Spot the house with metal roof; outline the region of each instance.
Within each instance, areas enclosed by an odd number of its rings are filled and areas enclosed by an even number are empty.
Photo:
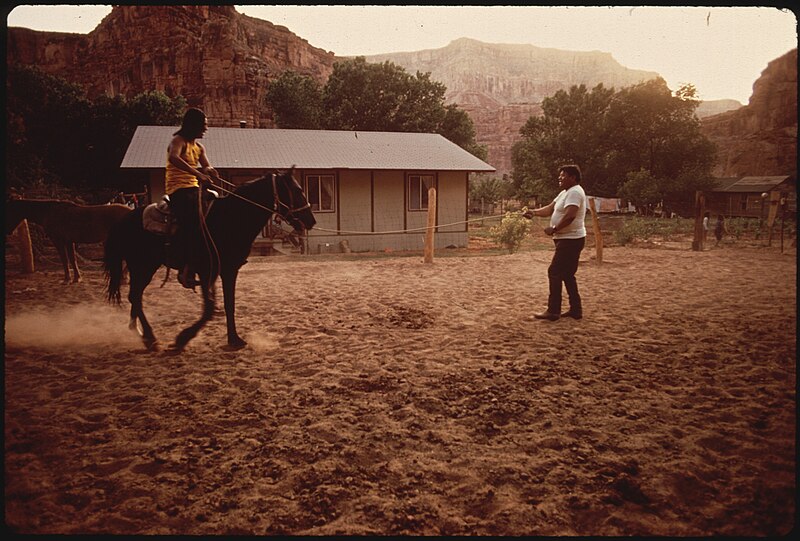
[[[222,128],[211,127],[201,140],[211,163],[224,179],[238,185],[272,171],[295,167],[295,176],[304,188],[318,224],[307,236],[308,253],[336,252],[345,244],[353,251],[422,250],[424,242],[424,229],[427,224],[428,188],[436,187],[436,248],[467,245],[468,193],[468,177],[471,172],[494,172],[494,168],[438,134],[417,133],[281,129]],[[153,199],[157,200],[163,194],[168,145],[179,126],[138,126],[121,164],[121,169],[142,171]]]
[[[769,209],[770,202],[780,200],[781,196],[785,197],[788,205],[786,210],[794,213],[796,209],[796,180],[791,176],[753,176],[717,178],[715,188],[706,193],[705,208],[713,214],[722,214],[728,217],[755,217],[764,218]]]

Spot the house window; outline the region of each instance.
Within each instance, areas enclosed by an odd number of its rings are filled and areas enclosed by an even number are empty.
[[[312,212],[334,212],[335,177],[330,173],[325,175],[309,175],[305,176],[306,186],[305,190]]]
[[[409,200],[408,209],[414,211],[428,210],[428,190],[434,186],[434,175],[429,175],[411,174],[408,177],[409,190],[408,188]]]
[[[747,210],[748,204],[748,195],[746,194],[741,194],[740,203],[740,210],[745,211]]]

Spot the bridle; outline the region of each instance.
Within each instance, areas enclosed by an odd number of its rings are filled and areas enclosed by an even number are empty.
[[[273,172],[271,175],[273,188],[273,212],[291,223],[291,219],[294,214],[310,208],[312,206],[307,201],[305,205],[298,207],[294,207],[294,199],[291,188],[288,185],[288,179],[287,182],[287,189],[290,201],[288,205],[281,200],[278,192],[277,185],[276,176]],[[282,207],[286,210],[285,214],[281,213],[277,208]],[[297,184],[293,177],[290,174],[291,181]]]
[[[269,208],[247,198],[242,196],[231,190],[217,186],[223,191],[253,205],[279,216],[288,222],[292,222],[293,215],[311,207],[310,202],[298,207],[294,207],[294,199],[291,188],[287,185],[287,189],[290,201],[288,205],[282,201],[279,195],[277,186],[276,175],[271,173],[271,178],[273,190],[273,208]],[[222,182],[231,186],[235,186],[235,184],[220,178]],[[279,210],[281,207],[286,209],[284,213]],[[289,175],[292,181],[297,184],[293,177]]]

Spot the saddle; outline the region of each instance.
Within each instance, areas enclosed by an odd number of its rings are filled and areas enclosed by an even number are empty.
[[[177,222],[170,211],[169,204],[169,195],[164,195],[160,201],[146,206],[142,214],[143,227],[146,231],[163,236],[173,236],[177,230]]]
[[[171,213],[169,196],[165,193],[160,201],[146,206],[143,212],[142,218],[143,222],[143,228],[147,231],[160,236],[173,237],[179,226],[177,219]],[[218,199],[220,195],[215,191],[207,188],[203,190],[203,198],[207,201],[212,201]]]

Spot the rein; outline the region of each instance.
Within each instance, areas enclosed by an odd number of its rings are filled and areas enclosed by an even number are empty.
[[[277,188],[276,178],[276,174],[271,174],[271,178],[273,187],[273,194],[274,204],[272,209],[267,207],[240,195],[235,192],[220,186],[212,185],[217,188],[246,202],[272,213],[277,214],[288,221],[288,217],[297,212],[310,208],[310,203],[307,203],[303,206],[294,208],[286,204],[280,199]],[[224,183],[231,186],[237,186],[226,180],[219,178]],[[286,210],[285,214],[278,211],[279,205]],[[290,204],[294,204],[290,190]]]

